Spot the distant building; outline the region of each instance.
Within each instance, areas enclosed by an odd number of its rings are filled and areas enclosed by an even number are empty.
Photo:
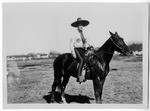
[[[5,57],[8,59],[6,60],[19,60],[22,61],[20,60],[24,61],[27,60],[40,59],[52,58],[56,58],[59,54],[57,53],[53,53],[49,55],[44,53],[38,53],[36,54],[30,53],[26,55],[13,55]]]
[[[49,58],[48,54],[39,53],[35,54],[37,55],[37,58]]]
[[[133,54],[135,56],[140,56],[144,53],[141,51],[134,51]]]
[[[25,55],[10,55],[12,56],[7,56],[7,60],[28,60],[29,56]]]
[[[55,58],[59,56],[61,54],[55,51],[51,51],[53,52],[50,52],[48,56],[50,57],[48,58]]]

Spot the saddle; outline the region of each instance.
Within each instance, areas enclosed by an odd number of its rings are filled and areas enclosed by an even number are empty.
[[[93,47],[94,46],[89,46],[91,47],[87,47],[87,49],[85,51],[84,57],[84,61],[82,73],[84,73],[86,79],[91,78],[91,73],[90,75],[91,69],[91,68],[95,66],[97,63],[97,59],[98,61],[96,54],[95,55],[95,51]],[[74,62],[73,63],[75,63],[77,61],[76,58],[75,59],[72,55],[73,59]],[[69,68],[67,69],[70,69],[71,68],[73,64],[71,64]],[[78,68],[78,65],[77,66]]]
[[[84,62],[84,64],[83,69],[86,70],[86,74],[85,74],[89,79],[90,77],[90,69],[96,65],[97,63],[97,57],[94,51],[94,49],[91,45],[91,47],[88,47],[85,53]]]
[[[85,53],[85,59],[84,59],[86,64],[88,65],[86,66],[93,67],[96,63],[96,55],[94,51],[94,49],[91,45],[91,47],[88,47]],[[94,60],[94,58],[95,58],[95,59]]]

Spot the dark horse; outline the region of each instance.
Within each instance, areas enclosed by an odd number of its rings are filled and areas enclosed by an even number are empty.
[[[95,50],[95,55],[92,59],[91,63],[95,62],[94,63],[94,65],[90,67],[90,74],[87,74],[85,75],[86,79],[93,80],[94,90],[95,97],[96,101],[96,103],[102,103],[101,96],[102,96],[102,92],[105,79],[109,72],[109,64],[113,56],[115,50],[121,53],[126,54],[129,52],[129,49],[122,38],[121,38],[116,31],[114,35],[112,32],[109,32],[111,36],[98,50]],[[66,53],[57,57],[54,62],[54,81],[52,87],[51,98],[51,102],[54,102],[54,95],[56,88],[56,87],[60,86],[59,88],[61,92],[61,96],[62,102],[65,102],[65,97],[64,93],[65,89],[70,77],[72,76],[76,78],[77,76],[77,69],[78,63],[70,53]]]

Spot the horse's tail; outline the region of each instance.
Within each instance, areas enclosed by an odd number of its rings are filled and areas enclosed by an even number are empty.
[[[63,76],[64,71],[62,70],[64,70],[63,67],[64,67],[63,64],[63,59],[61,54],[60,56],[59,56],[55,59],[53,64],[54,74],[54,81],[52,87],[52,91],[53,93],[56,89],[56,86],[58,90],[62,90],[60,89],[61,87],[62,80],[61,80]]]
[[[62,55],[61,55],[59,56],[55,59],[53,64],[54,72],[54,79],[60,79],[62,76],[64,72],[63,66],[64,68],[63,64],[64,66],[63,61]]]
[[[53,84],[55,90],[55,87],[58,87],[58,89],[60,85],[61,87],[62,79],[67,71],[69,66],[70,66],[71,63],[73,58],[72,59],[72,55],[70,53],[67,53],[60,55],[55,59],[53,64],[54,72],[54,83]],[[68,59],[69,58],[71,59]]]

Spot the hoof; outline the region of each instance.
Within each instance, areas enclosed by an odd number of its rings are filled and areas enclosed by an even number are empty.
[[[54,100],[50,100],[49,104],[50,103],[54,103]]]
[[[96,104],[102,104],[102,101],[96,101]]]
[[[63,101],[60,101],[57,103],[62,104],[63,104]]]
[[[61,98],[63,99],[61,100],[62,104],[67,104],[66,99],[65,98]]]
[[[59,101],[59,104],[67,104],[67,102],[65,101],[61,101],[63,100]]]

